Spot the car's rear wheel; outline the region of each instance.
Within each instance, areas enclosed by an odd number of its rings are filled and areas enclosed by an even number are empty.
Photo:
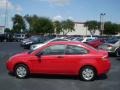
[[[27,66],[23,64],[19,64],[17,65],[16,66],[14,72],[16,76],[16,77],[21,79],[26,78],[29,74],[29,70]]]
[[[96,73],[95,69],[93,67],[89,66],[86,66],[82,68],[80,72],[80,76],[82,80],[87,81],[91,81],[95,79]]]

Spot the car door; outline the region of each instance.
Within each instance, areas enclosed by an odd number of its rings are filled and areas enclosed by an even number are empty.
[[[72,74],[70,75],[74,74],[72,75],[77,74],[78,74],[79,70],[81,66],[81,60],[82,60],[86,58],[88,53],[89,53],[89,51],[79,46],[72,45],[68,45],[65,52],[64,62],[65,64],[65,68],[64,66],[65,70],[64,71],[68,74]]]
[[[39,56],[39,60],[33,62],[36,63],[34,64],[36,68],[34,68],[37,73],[41,73],[54,74],[59,74],[64,72],[64,67],[63,69],[64,63],[64,56],[66,45],[54,45],[50,46],[46,48],[42,51],[38,52],[42,54]]]

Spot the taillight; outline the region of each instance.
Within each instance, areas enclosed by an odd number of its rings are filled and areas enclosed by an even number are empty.
[[[103,61],[108,60],[108,55],[106,55],[102,57],[102,59]]]
[[[111,45],[106,46],[109,48],[107,49],[112,49],[114,47]]]
[[[108,45],[108,48],[112,48],[112,45]]]
[[[108,45],[108,47],[113,47],[110,45]]]

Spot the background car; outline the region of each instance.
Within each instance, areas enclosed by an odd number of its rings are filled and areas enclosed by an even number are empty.
[[[29,49],[32,44],[42,43],[46,41],[47,39],[47,38],[42,36],[36,35],[37,36],[32,36],[29,38],[22,41],[21,42],[21,47],[22,45],[25,49]]]
[[[27,36],[28,35],[24,34],[20,33],[22,34],[15,34],[13,35],[14,39],[14,41],[19,41],[17,42],[21,41],[27,37]]]
[[[92,40],[96,39],[96,37],[77,37],[72,40],[74,41],[79,41],[85,43],[86,43]]]
[[[102,39],[98,39],[100,38],[96,39],[86,42],[86,44],[87,44],[94,47],[95,48],[97,48],[104,43],[104,40]]]
[[[83,39],[83,37],[75,37],[72,39],[70,40],[77,41],[82,41]]]
[[[60,41],[58,42],[51,42],[34,51],[31,51],[18,54],[13,56],[6,62],[6,66],[9,72],[13,73],[19,78],[24,78],[31,74],[35,74],[33,73],[40,74],[40,73],[47,74],[55,74],[72,75],[76,75],[82,77],[80,78],[87,81],[94,80],[97,75],[100,76],[98,75],[106,74],[110,69],[111,64],[110,63],[107,52],[102,50],[97,50],[94,48],[90,46],[83,43],[70,41]]]
[[[56,38],[49,40],[43,43],[35,44],[34,44],[30,46],[30,50],[35,50],[41,47],[46,44],[51,43],[49,42],[62,41],[71,41],[68,39]]]
[[[105,50],[111,54],[116,54],[114,55],[119,56],[119,52],[120,44],[120,39],[114,38],[116,39],[110,39],[108,40],[97,48]]]

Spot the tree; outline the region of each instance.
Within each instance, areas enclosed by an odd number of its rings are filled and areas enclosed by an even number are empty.
[[[104,26],[104,34],[111,35],[117,34],[118,33],[120,29],[119,30],[119,25],[114,23],[108,22],[106,22]]]
[[[120,33],[120,24],[118,24],[118,33]]]
[[[89,21],[85,22],[84,26],[89,28],[87,29],[90,31],[91,35],[94,35],[96,30],[98,29],[99,25],[100,24],[96,21]]]
[[[29,15],[25,15],[24,17],[27,22],[28,22],[29,26],[29,32],[31,33],[35,33],[35,31],[33,29],[34,25],[33,24],[40,18],[36,15],[31,16]]]
[[[9,28],[5,28],[4,32],[5,30],[5,33],[9,34],[7,33],[11,33],[11,30]]]
[[[40,17],[39,20],[39,26],[42,32],[46,34],[53,34],[54,33],[54,29],[53,25],[52,20],[49,19],[44,17]]]
[[[48,18],[43,17],[39,17],[36,15],[31,16],[27,15],[25,17],[26,20],[29,24],[30,28],[30,32],[33,34],[50,34],[54,33],[54,30],[52,20],[51,20]]]
[[[17,14],[12,18],[13,24],[13,32],[15,33],[19,33],[24,32],[26,28],[25,23],[23,17]]]
[[[61,24],[63,35],[65,35],[70,32],[74,31],[74,24],[75,26],[74,22],[68,19],[66,20],[61,22]]]
[[[54,23],[53,21],[54,29],[56,34],[60,34],[61,30],[62,30],[61,23],[62,22],[56,21]]]

